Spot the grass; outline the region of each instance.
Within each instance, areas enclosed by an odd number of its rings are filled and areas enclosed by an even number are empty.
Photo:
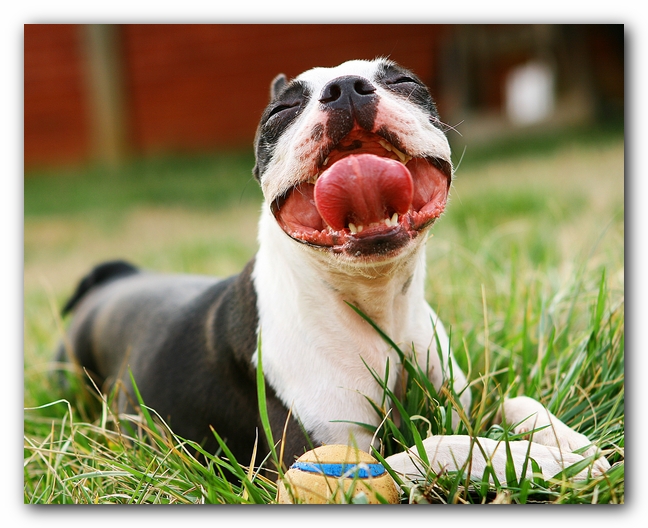
[[[624,225],[622,136],[581,137],[575,135],[515,148],[500,145],[490,154],[466,152],[458,170],[448,211],[435,227],[428,248],[427,298],[446,324],[458,361],[470,379],[474,405],[469,419],[453,431],[449,418],[456,395],[446,388],[438,392],[419,376],[416,365],[407,365],[410,375],[398,425],[387,416],[379,434],[385,456],[432,433],[471,432],[499,439],[511,435],[506,429],[491,424],[500,397],[524,394],[537,398],[566,423],[597,441],[614,467],[604,476],[576,484],[560,477],[547,482],[538,478],[489,487],[454,473],[435,475],[403,494],[402,502],[624,503]],[[131,164],[121,174],[93,168],[87,176],[76,170],[28,175],[25,182],[24,419],[24,499],[26,503],[272,503],[276,495],[275,479],[248,468],[250,462],[228,459],[226,445],[218,456],[204,454],[207,464],[200,464],[192,454],[198,447],[174,435],[150,409],[139,416],[116,416],[111,395],[101,396],[81,390],[61,391],[51,373],[52,353],[65,325],[56,312],[88,267],[105,258],[124,257],[157,270],[225,275],[237,272],[254,253],[259,193],[250,178],[252,161],[248,154],[195,159],[151,160]],[[381,402],[376,402],[376,412],[385,415]],[[521,149],[525,156],[510,154]]]
[[[235,203],[259,201],[262,193],[252,175],[254,160],[251,153],[241,152],[188,158],[176,157],[153,158],[135,160],[119,169],[97,166],[64,170],[42,170],[31,173],[25,180],[25,217],[65,214],[76,214],[121,213],[130,208],[146,205],[212,209]]]

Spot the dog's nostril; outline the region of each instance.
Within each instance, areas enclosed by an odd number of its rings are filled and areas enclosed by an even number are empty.
[[[328,84],[322,92],[322,96],[319,101],[325,104],[338,100],[342,92],[339,85],[335,84]]]
[[[342,99],[346,100],[347,97],[354,98],[361,96],[369,96],[377,91],[368,79],[356,76],[345,76],[333,80],[326,85],[322,90],[319,101],[324,104],[330,104]]]
[[[376,89],[371,83],[364,79],[359,79],[354,83],[353,87],[355,92],[361,95],[368,95],[374,93]]]

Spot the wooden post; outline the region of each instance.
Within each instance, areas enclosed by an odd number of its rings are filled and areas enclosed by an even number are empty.
[[[90,24],[81,26],[86,53],[86,72],[89,91],[89,95],[93,158],[110,166],[118,166],[123,160],[126,153],[126,139],[124,97],[121,57],[119,51],[119,26],[106,24]]]

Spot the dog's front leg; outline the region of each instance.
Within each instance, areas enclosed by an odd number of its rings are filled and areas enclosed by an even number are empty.
[[[524,474],[528,478],[533,477],[531,459],[538,464],[545,480],[552,478],[563,470],[588,457],[599,455],[599,450],[586,436],[576,432],[561,421],[535,400],[526,396],[505,400],[496,421],[504,418],[506,423],[514,425],[513,432],[517,434],[529,433],[528,440],[508,441],[508,450],[504,441],[464,435],[442,435],[429,437],[423,441],[424,456],[414,447],[386,458],[387,463],[407,483],[425,480],[428,475],[456,471],[480,481],[489,466],[500,483],[505,484],[510,452],[517,480]],[[610,464],[602,455],[591,466],[591,475],[600,475],[610,469]],[[574,476],[574,480],[584,480],[590,472],[590,468],[585,468]]]
[[[527,438],[535,443],[558,448],[563,453],[572,453],[577,451],[585,457],[599,455],[595,463],[595,468],[603,472],[610,468],[610,465],[590,439],[584,435],[573,430],[554,415],[539,402],[529,397],[523,396],[505,400],[496,418],[496,422],[503,421],[507,424],[514,425],[513,432],[518,435],[528,433]]]
[[[392,470],[396,472],[406,484],[426,480],[429,475],[440,474],[457,471],[468,477],[481,481],[488,467],[494,473],[500,484],[507,483],[507,466],[510,452],[517,480],[524,476],[529,479],[533,477],[531,458],[539,465],[544,479],[548,480],[558,474],[563,470],[585,459],[581,455],[562,451],[558,448],[524,440],[508,442],[508,448],[504,442],[480,437],[473,437],[466,435],[441,435],[429,437],[423,441],[424,455],[418,452],[417,448],[413,447],[403,452],[387,457],[386,461]],[[589,468],[585,468],[572,478],[576,480],[582,480],[588,477]],[[605,469],[596,466],[592,468],[592,475],[601,474]],[[493,478],[489,475],[489,481],[493,482]]]

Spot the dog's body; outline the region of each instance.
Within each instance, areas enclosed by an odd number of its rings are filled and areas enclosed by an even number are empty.
[[[374,61],[350,61],[332,69],[315,68],[288,82],[282,75],[273,81],[270,106],[264,112],[255,142],[257,161],[254,172],[266,197],[259,226],[259,252],[240,275],[222,281],[205,277],[163,276],[139,271],[124,263],[109,263],[94,269],[65,308],[76,310],[68,342],[77,361],[104,382],[121,380],[129,390],[128,366],[147,405],[154,408],[180,436],[206,442],[207,450],[216,449],[210,426],[223,436],[240,462],[250,460],[259,422],[256,388],[257,342],[261,342],[270,418],[275,440],[284,437],[284,459],[288,464],[312,444],[354,443],[368,451],[373,434],[357,424],[379,425],[379,417],[367,399],[380,402],[384,393],[369,369],[382,376],[389,372],[387,385],[396,391],[400,357],[350,305],[357,307],[407,353],[412,353],[438,388],[448,376],[451,362],[454,388],[467,412],[471,400],[464,376],[454,362],[443,327],[424,298],[426,234],[443,211],[452,178],[451,152],[428,91],[413,74],[382,58]],[[532,400],[516,399],[504,411],[512,424],[532,415],[560,434],[547,435],[544,443],[557,449],[533,444],[534,453],[547,467],[582,458],[571,451],[588,445],[590,441],[565,426]],[[427,439],[434,464],[444,467],[470,456],[471,438],[458,436]],[[390,458],[403,474],[415,474],[411,456],[406,453]],[[120,407],[128,409],[128,391],[122,392]],[[526,454],[525,441],[513,449]]]

